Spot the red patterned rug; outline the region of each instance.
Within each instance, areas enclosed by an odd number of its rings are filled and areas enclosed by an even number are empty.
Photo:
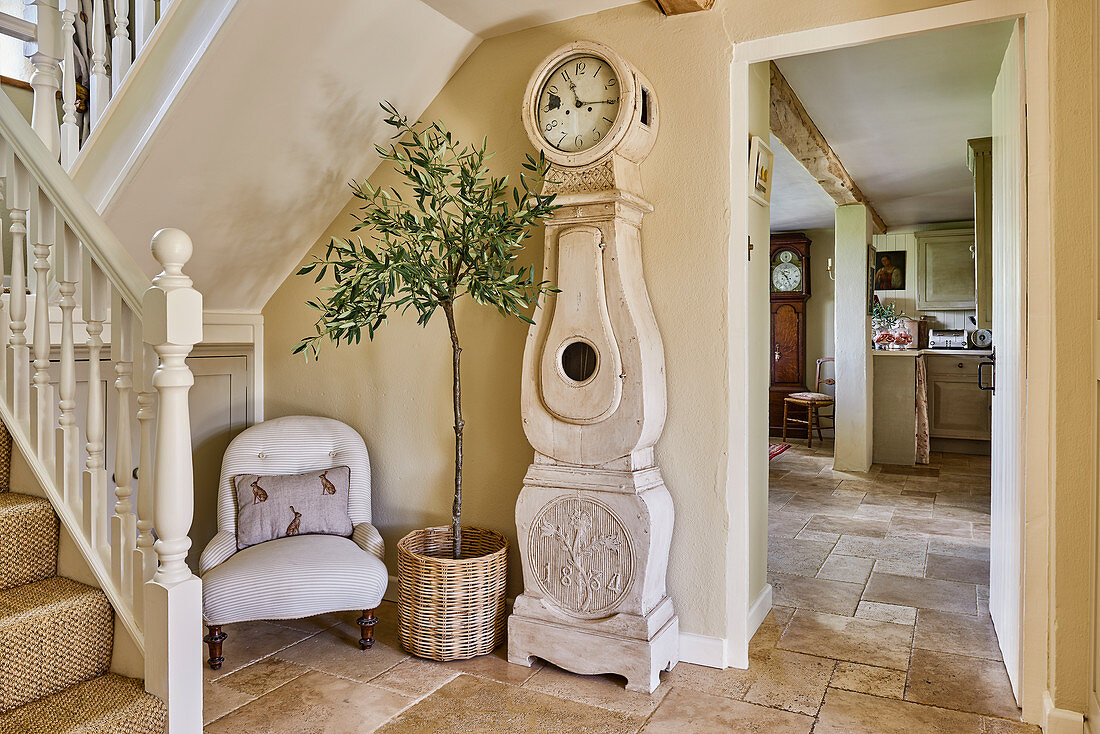
[[[790,448],[791,448],[791,445],[786,443],[769,443],[769,461],[775,458]]]

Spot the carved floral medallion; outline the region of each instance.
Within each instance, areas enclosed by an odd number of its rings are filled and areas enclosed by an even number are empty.
[[[568,615],[583,618],[598,618],[610,615],[627,594],[634,580],[636,562],[633,543],[622,521],[611,508],[597,500],[569,496],[557,498],[544,505],[534,519],[528,538],[528,558],[538,585],[546,600]]]

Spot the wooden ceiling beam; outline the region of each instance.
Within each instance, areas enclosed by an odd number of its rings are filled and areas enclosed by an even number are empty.
[[[770,126],[771,132],[785,146],[838,205],[863,204],[869,209],[872,218],[875,233],[880,234],[886,231],[886,224],[860,189],[809,115],[796,94],[782,74],[776,64],[771,62]]]
[[[715,0],[653,0],[662,13],[669,16],[709,10],[713,7]]]

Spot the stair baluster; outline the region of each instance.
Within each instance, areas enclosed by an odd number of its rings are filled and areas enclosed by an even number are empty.
[[[111,88],[106,66],[106,51],[107,47],[106,32],[106,15],[104,9],[104,0],[94,0],[92,22],[92,45],[89,98],[89,108],[91,127],[95,126],[102,117],[110,98]]]
[[[12,245],[10,292],[10,339],[8,381],[10,400],[16,422],[22,427],[29,428],[29,351],[25,334],[27,323],[26,262],[25,242],[27,233],[27,218],[29,207],[29,176],[22,162],[14,156],[7,180],[7,203],[9,210]]]
[[[162,229],[153,236],[152,253],[163,268],[143,297],[144,339],[155,351],[159,360],[153,380],[159,399],[154,470],[154,525],[158,538],[154,545],[159,565],[152,581],[145,588],[145,634],[147,647],[158,654],[146,656],[146,688],[168,703],[168,732],[199,732],[202,724],[201,706],[194,705],[202,696],[202,653],[195,640],[201,638],[201,582],[184,563],[191,543],[188,534],[193,519],[194,495],[188,393],[195,380],[185,361],[193,346],[202,340],[202,298],[182,269],[193,253],[191,239],[180,230]]]
[[[59,421],[55,446],[61,450],[56,453],[55,476],[60,485],[65,503],[76,513],[81,513],[79,445],[79,431],[75,414],[76,404],[76,378],[73,312],[77,305],[74,297],[79,276],[81,257],[80,247],[75,234],[66,224],[61,229],[58,249],[55,253],[57,279],[60,296],[59,306],[61,311],[60,372],[58,384],[59,403]]]
[[[114,480],[116,501],[111,521],[112,576],[126,598],[132,598],[132,577],[129,570],[136,541],[136,520],[131,499],[132,489],[131,484],[133,468],[131,427],[134,349],[134,318],[132,312],[120,295],[116,295],[112,305],[112,358],[115,366],[117,403],[114,443],[115,447]]]
[[[144,586],[152,579],[157,567],[157,557],[153,547],[152,525],[153,489],[153,440],[156,392],[153,387],[152,378],[155,362],[155,354],[149,345],[142,343],[140,347],[140,358],[136,363],[136,383],[141,386],[137,396],[139,433],[138,485],[136,506],[137,514],[137,536],[136,547],[133,553],[132,580],[134,612],[140,625],[144,626]]]
[[[73,47],[75,31],[75,20],[78,9],[79,0],[62,0],[61,8],[62,24],[61,32],[63,51],[62,80],[63,115],[60,129],[61,145],[61,163],[66,170],[70,170],[80,148],[80,130],[77,124],[76,112],[77,104],[76,76]]]
[[[54,433],[56,426],[54,392],[49,376],[50,338],[49,309],[49,295],[50,253],[54,243],[56,220],[55,209],[44,192],[38,189],[36,205],[32,213],[35,222],[33,242],[34,268],[36,275],[34,286],[34,325],[33,336],[35,409],[33,415],[32,435],[39,458],[52,470],[54,464]]]
[[[134,21],[133,26],[134,54],[135,60],[147,43],[152,33],[156,23],[156,5],[155,0],[134,0]]]
[[[32,127],[56,159],[61,153],[61,144],[55,99],[61,84],[60,62],[63,54],[61,45],[62,41],[61,16],[58,10],[58,0],[33,0],[25,6],[26,19],[37,24],[37,41],[28,45],[35,50],[29,57],[34,68],[30,81],[33,92]]]
[[[84,529],[92,544],[105,559],[109,559],[109,547],[107,481],[104,458],[105,408],[105,388],[101,371],[102,335],[110,297],[110,285],[96,261],[85,251],[82,276],[83,296],[82,313],[86,323],[88,356],[86,448],[86,470],[83,476],[83,521]]]
[[[8,387],[11,383],[8,378],[8,350],[6,346],[10,333],[10,295],[8,303],[0,302],[0,383]],[[9,175],[12,168],[12,150],[6,140],[0,139],[0,179],[3,183],[0,199],[5,202],[4,206],[7,207],[8,196],[7,191],[10,186]],[[4,275],[4,267],[3,258],[0,256],[0,283],[2,283]],[[5,387],[5,391],[10,395],[10,389]]]
[[[131,63],[132,44],[129,35],[128,24],[129,0],[114,0],[114,32],[112,42],[112,67],[111,71],[112,95],[117,93],[129,70]]]

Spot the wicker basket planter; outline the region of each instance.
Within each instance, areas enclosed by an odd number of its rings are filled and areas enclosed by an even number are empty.
[[[451,527],[434,527],[411,532],[398,542],[400,592],[399,596],[400,638],[403,647],[413,655],[439,661],[466,659],[489,653],[503,642],[505,623],[505,597],[508,541],[502,534],[492,530],[463,526],[463,557],[456,560],[451,557],[452,531]]]

